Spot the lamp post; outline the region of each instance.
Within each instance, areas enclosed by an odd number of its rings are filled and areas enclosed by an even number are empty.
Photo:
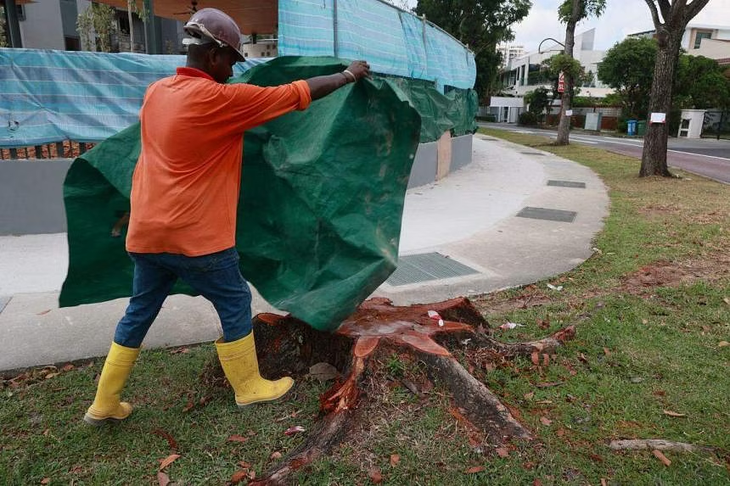
[[[538,47],[538,54],[542,54],[541,48],[544,42],[549,40],[561,46],[565,49],[565,45],[559,41],[553,38],[550,37],[543,39],[540,43]],[[560,82],[560,78],[562,75],[562,71],[559,75],[558,88],[558,93],[562,93]],[[561,98],[560,116],[563,117],[563,106],[562,95]],[[551,49],[544,52],[562,52],[558,50]],[[549,110],[552,111],[552,105]],[[564,85],[563,88],[564,91]]]

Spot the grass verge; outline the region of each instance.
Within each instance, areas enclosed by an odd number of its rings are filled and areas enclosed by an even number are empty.
[[[730,289],[730,188],[692,175],[679,179],[638,179],[638,160],[583,146],[553,147],[546,138],[488,130],[488,135],[545,150],[587,166],[599,174],[610,191],[611,213],[595,242],[596,254],[579,268],[549,281],[564,288],[559,292],[547,288],[546,281],[473,299],[494,327],[508,320],[526,325],[500,334],[506,340],[522,340],[541,336],[570,323],[578,324],[577,338],[538,366],[528,359],[497,363],[482,361],[478,355],[456,351],[458,357],[512,408],[514,414],[536,434],[536,441],[512,443],[500,451],[487,447],[460,418],[457,404],[425,375],[422,365],[392,349],[379,352],[366,384],[366,397],[350,437],[329,456],[298,472],[297,484],[436,484],[566,484],[655,485],[730,484],[730,345]],[[85,426],[80,420],[93,395],[102,361],[56,369],[35,370],[3,383],[0,392],[0,484],[157,484],[160,462],[174,453],[180,456],[162,471],[176,484],[224,484],[243,469],[260,473],[303,440],[303,434],[288,436],[283,431],[297,424],[309,430],[318,414],[318,397],[328,386],[311,379],[299,380],[292,395],[282,402],[237,410],[230,390],[205,373],[216,359],[212,345],[143,352],[124,395],[136,406],[135,415],[124,425],[100,429]],[[611,451],[609,440],[626,438],[674,440],[711,448],[706,452],[664,454],[672,463],[667,467],[649,451]]]

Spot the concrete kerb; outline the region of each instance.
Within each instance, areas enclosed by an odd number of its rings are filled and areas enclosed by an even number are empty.
[[[607,191],[600,179],[588,168],[544,152],[479,135],[474,138],[473,162],[440,181],[408,190],[406,201],[400,251],[404,255],[435,251],[463,263],[480,272],[469,276],[430,281],[396,287],[385,283],[373,294],[388,297],[398,304],[433,302],[460,296],[472,296],[547,279],[571,270],[591,256],[593,238],[601,228],[608,211]],[[0,288],[0,294],[12,296],[0,312],[0,371],[74,361],[103,356],[107,353],[116,324],[123,313],[127,300],[120,299],[106,303],[59,309],[56,298],[67,266],[65,235],[56,235],[33,235],[43,240],[34,242],[33,251],[53,253],[50,275],[36,275],[41,283],[16,283],[15,288],[24,288],[24,292],[14,292],[9,288]],[[220,335],[219,322],[212,305],[200,297],[170,296],[145,341],[146,348],[179,346],[213,341]],[[578,214],[572,224],[515,217],[525,205],[574,211]],[[585,189],[546,186],[552,179],[586,182]],[[254,293],[253,312],[277,312],[252,289]],[[0,269],[9,266],[0,255]],[[39,268],[29,262],[28,268]]]

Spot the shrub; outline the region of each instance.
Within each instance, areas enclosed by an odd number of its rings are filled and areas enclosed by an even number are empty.
[[[536,114],[528,111],[520,113],[518,117],[518,125],[532,126],[537,125],[538,119]]]

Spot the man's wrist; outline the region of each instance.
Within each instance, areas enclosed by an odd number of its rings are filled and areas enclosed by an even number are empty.
[[[346,69],[341,73],[347,78],[348,82],[356,82],[357,80],[356,76],[350,71],[347,69]]]

